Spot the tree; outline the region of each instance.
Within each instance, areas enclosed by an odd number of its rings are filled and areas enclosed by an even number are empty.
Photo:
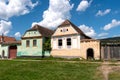
[[[43,44],[43,50],[46,51],[50,51],[51,49],[51,38],[49,37],[47,38],[45,38],[45,42]]]

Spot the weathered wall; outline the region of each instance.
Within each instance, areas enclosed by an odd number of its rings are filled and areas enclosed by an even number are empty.
[[[63,49],[59,50],[61,49],[57,50],[57,48],[55,51],[55,49],[51,51],[51,55],[54,57],[59,57],[72,58],[80,58],[80,49]]]
[[[93,48],[94,58],[95,59],[100,59],[100,41],[96,40],[85,40],[81,41],[81,42],[80,46],[81,44],[80,53],[81,53],[80,56],[86,59],[87,59],[87,50],[91,48],[92,50]]]
[[[34,38],[35,39],[26,39],[22,40],[22,45],[18,47],[18,51],[17,56],[41,56],[42,54],[42,41],[43,39],[42,38],[38,39]],[[30,46],[28,47],[26,47],[26,40],[29,40],[30,42]],[[34,47],[33,44],[33,40],[37,40],[37,46]]]
[[[4,49],[4,57],[6,57],[7,59],[8,55],[8,46],[4,46],[0,45],[0,55],[2,58],[2,53]]]
[[[18,57],[23,56],[44,56],[42,55],[46,56],[48,56],[51,55],[47,52],[46,51],[44,55],[43,50],[43,46],[44,38],[36,38],[36,36],[41,36],[41,34],[37,31],[28,31],[22,36],[26,38],[24,39],[22,39],[21,42],[21,46],[18,46],[17,55]],[[30,45],[28,48],[26,45],[26,40],[29,40],[30,44]],[[37,44],[36,46],[33,46],[33,40],[36,40]],[[30,38],[31,37],[33,38]]]
[[[80,47],[80,35],[69,35],[71,36],[67,36],[53,37],[51,40],[51,45],[52,49],[68,49],[67,42],[67,38],[71,38],[71,46],[69,46],[70,48],[75,49],[79,49]],[[62,46],[60,46],[62,47],[58,46],[58,39],[62,39]]]
[[[62,50],[58,49],[54,49],[51,51],[51,55],[57,57],[78,57],[81,58],[79,57],[86,59],[87,59],[87,50],[91,48],[92,50],[93,48],[94,58],[95,59],[97,59],[95,60],[100,59],[100,42],[96,40],[82,40],[80,44],[80,49],[71,49],[73,48],[69,49],[60,49]]]

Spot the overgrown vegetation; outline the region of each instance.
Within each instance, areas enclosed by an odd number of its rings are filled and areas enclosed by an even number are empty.
[[[100,64],[83,63],[76,62],[76,63],[61,62],[45,61],[16,61],[12,60],[14,61],[0,61],[0,80],[96,80],[100,79],[98,80],[104,80],[102,79],[97,75],[95,75],[98,71],[97,72],[97,68]]]
[[[46,51],[51,51],[51,39],[52,38],[48,37],[46,39],[45,37],[45,42],[43,44],[43,50]]]

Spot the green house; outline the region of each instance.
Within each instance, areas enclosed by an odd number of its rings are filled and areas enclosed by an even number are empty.
[[[44,48],[43,44],[50,38],[53,33],[53,31],[39,25],[36,25],[34,26],[30,29],[25,32],[21,39],[21,47],[20,45],[17,53],[18,58],[19,57],[35,57],[46,56],[50,56],[50,51],[45,51]]]

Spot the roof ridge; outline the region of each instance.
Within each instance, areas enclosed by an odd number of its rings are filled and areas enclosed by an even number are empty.
[[[38,30],[41,35],[47,37],[52,35],[53,34],[53,30],[47,28],[37,24],[35,25],[30,29],[26,31],[33,31],[31,30],[35,31],[33,30]]]
[[[61,23],[58,27],[64,27],[66,25],[70,25],[80,34],[85,36],[85,37],[90,39],[90,37],[84,34],[84,32],[79,28],[70,21],[67,19]]]
[[[0,36],[12,38],[16,38],[14,37],[8,36],[0,35]]]

